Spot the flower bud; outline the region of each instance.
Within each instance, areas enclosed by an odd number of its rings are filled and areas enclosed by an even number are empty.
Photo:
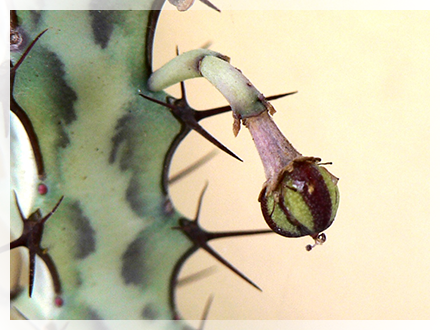
[[[338,179],[334,176],[325,168],[319,165],[319,158],[307,157],[298,157],[283,169],[274,183],[264,186],[259,197],[260,202],[263,215],[270,228],[281,235],[289,237],[297,237],[309,235],[316,239],[318,238],[319,234],[331,225],[335,217],[339,201],[339,194],[337,186]]]
[[[294,148],[281,132],[267,111],[256,116],[247,118],[243,121],[251,134],[262,161],[267,179],[259,196],[262,212],[266,222],[274,232],[287,237],[298,237],[310,235],[315,240],[315,244],[306,246],[309,252],[315,245],[321,245],[325,240],[325,235],[320,233],[331,225],[335,217],[339,202],[339,192],[337,186],[338,179],[319,163],[321,159],[313,157],[305,157]]]

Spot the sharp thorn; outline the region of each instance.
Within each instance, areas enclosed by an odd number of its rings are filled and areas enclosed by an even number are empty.
[[[18,104],[15,100],[13,95],[13,91],[15,78],[15,73],[11,72],[11,77],[13,81],[11,80],[10,109],[17,117],[25,129],[29,139],[34,156],[36,164],[38,176],[40,180],[44,180],[45,176],[44,162],[42,153],[39,145],[39,141],[34,129],[32,123],[29,118],[25,112]]]
[[[34,283],[35,273],[36,254],[30,250],[29,251],[29,297],[31,298],[32,296]]]
[[[184,100],[185,107],[181,108],[175,105],[169,104],[165,102],[155,99],[141,93],[139,95],[146,99],[166,107],[173,111],[173,115],[177,118],[188,127],[196,131],[206,139],[220,149],[241,162],[243,160],[230,150],[216,139],[201,126],[197,121],[206,117],[200,115],[201,111],[196,111],[189,107],[186,98],[186,94],[185,87],[183,81],[180,83],[181,87],[181,93],[182,95],[180,100]]]
[[[40,251],[38,255],[43,261],[47,267],[52,278],[54,289],[55,294],[60,294],[62,290],[61,287],[61,283],[59,274],[57,270],[54,262],[50,255],[46,253],[44,253]]]
[[[148,100],[161,105],[173,110],[176,109],[176,106],[173,105],[156,99],[150,97],[144,94],[140,93],[139,95],[144,98]]]
[[[49,217],[53,215],[53,214],[57,209],[61,203],[64,198],[64,196],[62,196],[55,206],[52,210],[52,211],[47,214],[42,220],[41,218],[41,222],[44,223],[48,220]]]
[[[244,236],[256,235],[263,234],[274,233],[274,231],[266,229],[261,230],[238,231],[233,231],[221,232],[207,233],[208,239],[209,240],[221,238],[233,237]]]
[[[215,10],[220,13],[222,11],[210,2],[211,1],[205,0],[199,0],[203,3],[209,7]]]
[[[12,71],[16,71],[18,68],[22,63],[38,40],[48,29],[46,29],[40,33],[32,42],[25,51],[21,57],[17,62],[11,69]]]
[[[231,107],[229,106],[222,106],[224,107],[220,107],[206,110],[200,111],[201,110],[196,110],[194,116],[195,117],[197,121],[216,115],[231,111]]]
[[[201,111],[196,110],[195,113],[195,117],[197,121],[216,115],[231,111],[231,107],[228,105],[229,106],[224,106],[210,109]],[[293,92],[284,93],[275,95],[272,95],[266,98],[267,101],[270,101],[287,96],[292,95],[297,93],[297,91],[293,91]]]
[[[0,253],[6,251],[7,249],[11,250],[21,246],[26,246],[26,238],[25,240],[24,236],[20,236],[19,238],[13,241],[9,244],[9,247],[6,245],[0,249]]]
[[[23,214],[21,209],[19,205],[18,198],[16,191],[14,190],[15,201],[16,203],[17,208],[19,211],[20,216],[22,221],[25,221],[26,219]]]
[[[243,160],[225,146],[216,139],[209,133],[200,125],[196,122],[191,124],[191,128],[197,132],[210,142],[220,149],[228,154],[234,158],[242,162]]]
[[[200,247],[203,249],[220,262],[248,283],[260,291],[262,291],[262,289],[247,277],[237,269],[220,255],[207,244],[205,244]]]
[[[181,99],[185,101],[186,105],[187,103],[187,99],[185,86],[184,81],[181,81],[180,83],[181,95]]]
[[[273,100],[281,98],[287,96],[292,95],[298,93],[298,91],[292,91],[294,92],[290,92],[274,95],[272,95],[268,97],[266,97],[266,100],[270,101]]]

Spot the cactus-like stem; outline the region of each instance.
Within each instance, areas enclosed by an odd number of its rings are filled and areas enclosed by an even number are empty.
[[[202,77],[199,68],[199,62],[203,60],[207,56],[221,57],[224,61],[228,61],[229,58],[217,52],[206,49],[198,49],[186,52],[179,55],[156,71],[151,75],[148,81],[148,86],[149,90],[155,92],[160,91],[170,86],[185,80],[193,78]]]
[[[229,63],[229,58],[213,51],[199,49],[181,54],[153,73],[149,80],[149,88],[154,91],[160,90],[185,79],[204,77],[214,85],[228,101],[234,114],[234,134],[237,135],[240,127],[240,120],[244,120],[245,124],[249,129],[264,166],[267,181],[273,185],[280,172],[293,160],[302,155],[298,152],[283,135],[268,113],[272,114],[276,111],[267,100],[243,74],[243,73]]]
[[[216,52],[204,49],[198,49],[181,54],[173,59],[151,75],[148,82],[148,88],[152,91],[159,91],[172,85],[184,80],[200,77],[204,77],[214,85],[223,95],[229,103],[232,109],[234,117],[234,123],[233,128],[234,136],[238,134],[240,127],[240,120],[258,115],[267,111],[271,114],[275,113],[275,109],[244,75],[241,71],[231,65],[228,57]]]
[[[264,97],[242,73],[241,71],[234,67],[228,62],[217,57],[207,56],[200,63],[199,68],[201,74],[217,88],[228,101],[235,115],[240,118],[248,118],[259,114],[268,110],[273,113],[273,107],[266,101]]]

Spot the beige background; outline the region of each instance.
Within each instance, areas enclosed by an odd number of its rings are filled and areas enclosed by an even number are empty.
[[[309,238],[289,239],[275,234],[213,241],[212,246],[259,285],[264,293],[257,291],[203,252],[198,252],[184,268],[185,275],[216,264],[214,275],[179,290],[179,306],[185,318],[199,318],[210,293],[215,297],[208,319],[382,319],[426,319],[430,318],[429,172],[429,11],[225,11],[221,13],[194,10],[181,14],[166,10],[160,20],[154,60],[156,69],[174,56],[176,44],[183,52],[213,41],[211,48],[231,57],[231,64],[238,66],[265,96],[298,89],[298,94],[272,103],[278,111],[274,118],[286,136],[300,152],[334,162],[329,168],[340,180],[341,203],[334,225],[326,231],[328,241],[322,246],[308,253],[303,247],[313,241]],[[256,200],[264,179],[263,169],[249,134],[244,128],[236,139],[232,136],[232,115],[226,114],[201,122],[205,128],[245,160],[242,164],[224,154],[219,154],[208,164],[172,187],[172,198],[178,209],[189,217],[194,217],[198,197],[206,181],[210,183],[201,211],[201,223],[207,230],[266,228]],[[189,101],[194,108],[201,110],[226,104],[221,95],[203,79],[187,82]],[[179,149],[173,164],[173,171],[178,171],[214,148],[196,134],[191,134]],[[179,97],[178,88],[170,88],[170,92]]]
[[[230,56],[232,64],[240,68],[265,96],[298,89],[299,94],[272,103],[278,111],[274,118],[293,145],[306,155],[318,156],[335,164],[328,168],[340,178],[341,204],[334,225],[326,231],[328,241],[311,252],[305,252],[304,245],[311,243],[311,238],[289,239],[276,235],[221,240],[211,243],[214,248],[263,288],[263,293],[255,290],[203,252],[198,253],[186,264],[185,275],[215,264],[216,272],[209,277],[179,290],[179,306],[185,318],[199,318],[209,294],[215,294],[209,319],[303,319],[429,319],[429,278],[429,181],[429,12],[411,11],[226,11],[220,13],[195,10],[184,13],[167,11],[162,14],[156,43],[155,68],[174,57],[176,44],[182,52],[213,41],[213,49]],[[263,170],[248,132],[244,128],[237,138],[232,137],[232,122],[230,113],[202,122],[203,126],[246,161],[242,164],[221,153],[208,164],[172,187],[173,202],[184,214],[193,218],[199,194],[205,183],[209,181],[201,215],[202,226],[210,230],[266,228],[256,199],[264,179]],[[226,104],[221,95],[204,80],[194,80],[187,83],[189,100],[194,108],[205,109]],[[191,134],[179,149],[172,167],[176,172],[214,148],[196,134]],[[170,92],[178,96],[178,89],[171,87]]]

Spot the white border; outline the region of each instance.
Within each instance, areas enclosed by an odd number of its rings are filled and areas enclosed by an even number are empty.
[[[209,329],[327,329],[391,329],[395,328],[404,329],[438,329],[440,308],[438,295],[439,289],[438,279],[440,275],[438,268],[440,257],[438,253],[439,214],[438,209],[438,198],[439,164],[437,160],[439,135],[438,124],[438,88],[439,84],[438,73],[438,60],[431,60],[431,106],[434,110],[431,114],[431,149],[431,206],[431,234],[431,321],[209,321]],[[264,0],[213,0],[214,4],[223,10],[247,9],[258,10],[270,9],[291,10],[344,10],[348,9],[375,10],[431,10],[431,59],[439,59],[440,55],[438,51],[439,37],[438,11],[434,9],[436,2],[432,1],[401,1],[393,0],[371,1],[358,1],[276,0],[272,1]],[[6,25],[9,19],[9,9],[88,9],[88,1],[80,0],[2,0],[0,4],[0,64],[8,60],[7,49],[7,34]],[[4,136],[4,115],[0,114],[0,166],[7,170],[0,173],[0,198],[1,226],[5,218],[9,220],[9,182],[8,178],[9,164],[9,139]],[[45,321],[9,321],[8,297],[2,296],[0,302],[0,321],[4,329],[63,329],[66,325],[66,321],[49,322]],[[101,328],[102,324],[95,321],[69,321],[67,329],[77,328]],[[9,257],[0,256],[0,279],[3,284],[9,279],[9,274],[4,270],[9,268]],[[131,4],[139,0],[126,0],[118,9],[142,9]],[[119,321],[112,321],[104,323],[109,327],[120,326]],[[132,328],[137,324],[133,320],[133,324],[124,324]],[[7,75],[0,74],[0,79],[7,79]],[[2,86],[9,86],[9,80],[6,80]],[[205,7],[195,6],[196,11]],[[140,328],[147,329],[145,322]],[[8,100],[2,100],[3,104],[8,104]],[[168,4],[165,9],[173,9]],[[3,225],[0,230],[5,230]]]

